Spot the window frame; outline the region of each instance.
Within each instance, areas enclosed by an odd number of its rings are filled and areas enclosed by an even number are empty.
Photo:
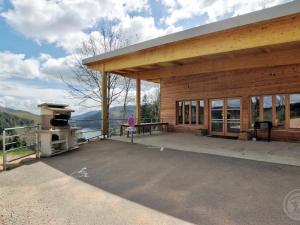
[[[190,100],[190,116],[189,120],[190,118],[189,122],[190,120],[190,125],[197,125],[198,123],[197,118],[198,114],[197,113],[198,101],[196,100]],[[195,113],[195,123],[193,123],[192,117],[193,119],[192,106],[194,101],[196,103],[195,108],[196,106],[195,110],[196,108]]]
[[[191,125],[191,100],[185,100],[183,105],[184,109],[183,111],[184,113],[183,117],[184,117],[183,121],[183,125]],[[189,120],[187,124],[186,122],[186,111],[185,113],[186,109],[186,105],[187,101],[189,104],[188,110],[189,108],[188,116]]]
[[[259,121],[263,121],[264,119],[264,97],[267,96],[272,96],[272,123],[274,128],[277,129],[288,129],[299,130],[300,128],[291,128],[290,123],[290,96],[293,95],[300,95],[299,91],[298,93],[288,93],[290,94],[282,93],[271,94],[259,95],[254,95],[249,97],[250,108],[249,119],[249,127],[253,129],[252,123],[254,122],[252,116],[252,97],[260,97],[259,114]],[[285,100],[284,102],[285,104],[285,121],[283,126],[278,126],[277,121],[276,100],[276,96],[284,96]]]
[[[183,125],[184,123],[184,101],[178,100],[180,101],[176,101],[175,105],[176,103],[176,125]],[[181,120],[181,123],[179,123],[179,103],[181,103],[181,118],[182,116]]]
[[[296,130],[300,130],[300,128],[291,128],[290,126],[290,122],[291,116],[290,118],[291,113],[290,106],[290,96],[293,95],[300,95],[300,93],[292,93],[288,95],[288,113],[289,114],[285,115],[289,117],[285,117],[289,119],[286,121],[288,125],[289,129]]]
[[[204,127],[205,125],[206,118],[205,117],[206,103],[205,99],[190,99],[188,100],[177,100],[175,101],[176,115],[176,125],[183,126],[199,126]],[[204,117],[203,123],[200,123],[199,118],[199,113],[200,101],[203,101],[204,106],[203,115],[203,119]],[[192,123],[192,102],[196,102],[196,119],[195,117],[196,121],[195,123]],[[189,123],[185,123],[185,103],[188,102],[189,104]],[[182,123],[179,123],[179,117],[178,119],[179,113],[179,102],[183,103],[182,104]]]
[[[197,113],[196,111],[197,115],[197,119],[196,117],[197,121],[197,125],[204,127],[205,126],[205,122],[206,118],[205,117],[206,103],[205,99],[201,99],[197,100]],[[203,103],[203,123],[200,123],[200,110],[199,112],[200,108],[200,104],[201,100]]]
[[[258,95],[252,95],[254,96],[250,96],[249,101],[250,105],[249,109],[250,107],[249,120],[251,129],[254,125],[255,121],[253,121],[253,114],[252,116],[253,111],[252,102],[252,98],[257,97],[259,98],[259,108],[258,112],[259,110],[258,120],[261,121],[262,121],[262,109],[261,111],[262,103],[262,96]]]

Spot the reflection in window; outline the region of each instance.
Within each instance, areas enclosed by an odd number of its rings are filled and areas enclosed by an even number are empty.
[[[189,101],[185,101],[184,104],[184,113],[185,117],[184,118],[185,124],[189,124],[190,120],[189,121],[190,113],[190,103]]]
[[[191,124],[196,124],[196,116],[197,102],[195,101],[191,101]]]
[[[223,113],[224,105],[224,101],[222,100],[212,100],[211,103],[211,130],[214,132],[223,132],[224,112]]]
[[[252,127],[256,121],[259,121],[260,113],[259,115],[260,109],[260,97],[258,96],[254,96],[256,97],[251,97],[251,115]]]
[[[204,100],[200,100],[199,103],[198,116],[198,120],[200,125],[204,125]]]
[[[264,121],[272,121],[272,96],[264,96],[263,99],[263,109]]]
[[[292,94],[294,95],[290,95],[290,128],[300,128],[300,94]]]
[[[276,101],[275,105],[276,109],[276,125],[279,127],[284,127],[285,125],[285,96],[281,95],[277,95],[276,97]]]
[[[182,124],[183,122],[183,102],[179,101],[178,103],[177,101],[177,124]]]
[[[232,133],[236,133],[240,132],[240,106],[241,104],[240,99],[228,99],[227,102],[227,131]]]

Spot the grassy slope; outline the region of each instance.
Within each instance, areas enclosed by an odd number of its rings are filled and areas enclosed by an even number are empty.
[[[40,118],[39,116],[28,112],[22,111],[19,111],[15,112],[10,112],[9,114],[15,115],[22,118],[31,120],[35,120],[34,121],[36,124],[40,122]]]
[[[40,122],[40,117],[38,115],[25,111],[20,110],[16,110],[9,108],[5,108],[7,107],[0,106],[0,112],[5,112],[9,114],[17,116],[21,118],[32,120],[36,123],[36,124]]]

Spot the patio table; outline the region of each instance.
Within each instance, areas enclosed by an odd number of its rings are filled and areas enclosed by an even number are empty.
[[[142,133],[141,132],[144,134],[145,132],[149,132],[151,136],[152,132],[152,128],[155,127],[159,127],[161,131],[167,131],[168,127],[168,123],[164,122],[155,122],[153,123],[140,123],[135,125],[136,130],[137,128],[138,133]],[[120,136],[122,136],[124,132],[124,128],[128,128],[130,126],[127,124],[122,124],[120,127]],[[129,133],[127,130],[127,137],[129,137]]]

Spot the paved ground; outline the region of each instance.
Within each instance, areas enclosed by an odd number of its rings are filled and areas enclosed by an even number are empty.
[[[55,157],[32,162],[7,172],[0,173],[0,224],[85,224],[131,224],[184,224],[192,223],[206,225],[294,225],[298,223],[290,220],[282,210],[282,203],[286,194],[292,190],[300,187],[300,167],[275,164],[189,152],[157,148],[115,141],[101,141],[85,145],[79,150]]]
[[[193,134],[183,133],[161,133],[163,134],[149,135],[143,135],[135,137],[134,140],[137,143],[160,147],[162,147],[180,150],[224,156],[267,162],[300,166],[300,143],[284,142],[278,142],[274,141],[270,142],[260,141],[243,141],[220,138],[215,138],[203,136],[197,136]],[[116,136],[112,139],[128,142],[130,142],[130,138]]]

